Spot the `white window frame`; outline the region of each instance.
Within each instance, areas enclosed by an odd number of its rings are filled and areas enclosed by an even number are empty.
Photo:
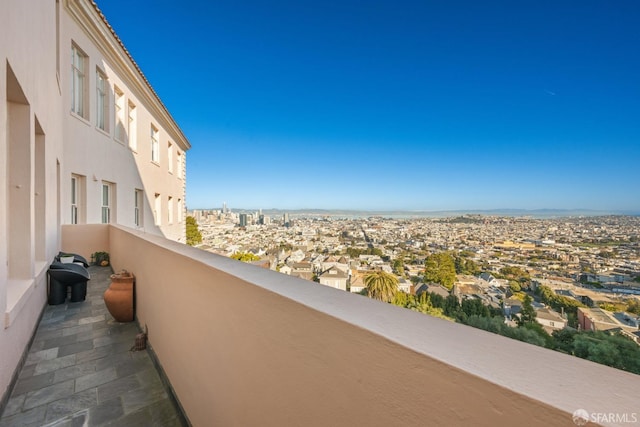
[[[71,180],[71,213],[70,224],[78,224],[78,212],[79,190],[79,182],[78,176],[72,175]]]
[[[139,189],[135,189],[134,200],[134,223],[136,227],[143,227],[143,218],[142,214],[143,202],[143,190]]]
[[[155,193],[154,200],[154,224],[158,226],[162,225],[161,224],[161,196],[159,193]]]
[[[128,107],[128,114],[127,133],[129,141],[129,146],[132,151],[137,151],[137,110],[135,105],[133,102],[129,101],[127,105]]]
[[[88,59],[87,55],[74,44],[71,45],[71,69],[72,73],[71,84],[71,111],[81,117],[87,119],[88,117],[86,80]]]
[[[176,156],[177,158],[177,162],[176,173],[179,179],[182,179],[184,174],[184,159],[183,154],[181,151],[177,150]]]
[[[177,217],[178,223],[182,223],[183,221],[183,204],[182,199],[178,199],[177,206],[178,211],[177,213]]]
[[[169,140],[168,145],[168,152],[167,156],[168,160],[168,169],[169,173],[173,174],[174,170],[174,164],[173,145]]]
[[[96,70],[96,127],[105,132],[109,132],[109,90],[108,79],[105,73],[98,68]]]
[[[125,124],[125,97],[123,91],[118,88],[118,86],[114,85],[114,109],[115,123],[114,136],[115,140],[121,142],[125,142],[126,135]]]
[[[169,196],[167,205],[168,213],[167,217],[168,219],[168,223],[169,225],[173,224],[173,219],[174,215],[173,210],[173,197],[171,196]]]
[[[85,176],[71,173],[70,216],[70,224],[82,224],[86,223],[86,195],[85,191],[86,187],[86,181]]]
[[[112,218],[111,214],[113,197],[113,188],[111,183],[104,181],[103,180],[101,188],[101,205],[102,203],[101,212],[101,223],[106,224],[111,223]]]
[[[150,128],[151,151],[151,161],[154,163],[159,164],[160,160],[159,151],[159,132],[157,128],[153,125],[151,125]]]

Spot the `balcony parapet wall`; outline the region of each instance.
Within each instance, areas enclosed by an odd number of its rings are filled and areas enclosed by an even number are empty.
[[[533,426],[573,426],[572,413],[581,408],[592,414],[617,414],[617,421],[600,420],[602,425],[630,425],[620,421],[640,418],[637,402],[640,386],[637,375],[369,299],[222,257],[159,237],[118,226],[108,226],[108,249],[114,270],[127,269],[136,275],[137,316],[141,325],[148,325],[149,341],[192,425],[404,425],[490,426],[514,424]],[[91,246],[92,238],[105,242],[103,226],[83,226],[82,234],[70,227],[63,227],[64,250],[74,250],[74,244]]]

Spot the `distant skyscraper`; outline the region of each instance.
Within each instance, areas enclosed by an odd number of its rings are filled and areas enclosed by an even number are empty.
[[[223,214],[225,214],[229,211],[227,211],[227,206],[226,202],[223,202],[222,211]]]
[[[283,218],[283,224],[285,227],[289,227],[290,226],[290,222],[289,215],[288,213],[284,213]]]
[[[247,214],[241,213],[239,216],[239,221],[240,227],[246,227],[247,225]]]

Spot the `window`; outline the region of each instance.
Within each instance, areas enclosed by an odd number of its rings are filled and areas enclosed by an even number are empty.
[[[136,107],[130,100],[128,106],[128,127],[127,131],[129,140],[129,146],[133,151],[137,151],[137,123],[136,119],[137,114]]]
[[[171,143],[172,142],[168,142],[168,169],[169,173],[173,173],[173,147]]]
[[[125,120],[124,116],[125,112],[125,100],[124,93],[116,86],[114,86],[115,102],[114,101],[115,119],[115,130],[114,134],[115,139],[121,142],[125,142],[125,129],[124,124]]]
[[[112,194],[112,184],[107,182],[103,181],[102,186],[102,223],[110,223],[111,221],[112,199],[113,195]]]
[[[159,150],[158,131],[152,124],[151,127],[151,161],[155,163],[159,163]]]
[[[178,151],[177,154],[177,170],[176,172],[178,177],[182,179],[183,177],[184,172],[183,157],[182,153]]]
[[[173,222],[173,199],[170,195],[168,198],[168,224],[172,224]]]
[[[181,199],[178,199],[177,204],[177,210],[178,208],[177,217],[178,223],[182,223],[183,221],[183,204]]]
[[[70,224],[78,224],[78,180],[76,176],[72,176],[71,181],[71,215]]]
[[[72,70],[71,89],[72,89],[71,100],[71,111],[84,118],[87,118],[88,112],[86,106],[87,97],[85,85],[86,66],[88,61],[87,56],[74,45],[72,45],[72,62],[71,66]]]
[[[154,219],[155,225],[161,225],[161,197],[159,193],[155,193],[154,202]]]
[[[108,106],[109,102],[108,93],[108,84],[106,75],[99,70],[96,70],[96,126],[100,129],[108,132],[108,113],[109,109]]]
[[[143,194],[143,190],[137,189],[136,188],[134,198],[135,196],[134,203],[134,222],[136,227],[142,227],[143,222],[142,219]]]
[[[85,177],[80,175],[72,174],[71,176],[70,213],[70,224],[79,224],[85,222],[85,207],[84,205]]]

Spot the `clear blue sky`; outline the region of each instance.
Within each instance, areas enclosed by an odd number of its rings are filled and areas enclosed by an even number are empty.
[[[192,144],[187,156],[187,203],[189,208],[219,207],[225,200],[230,208],[309,208],[441,210],[511,208],[598,209],[640,211],[640,0],[400,1],[351,0],[295,1],[151,1],[97,0],[100,7]]]

